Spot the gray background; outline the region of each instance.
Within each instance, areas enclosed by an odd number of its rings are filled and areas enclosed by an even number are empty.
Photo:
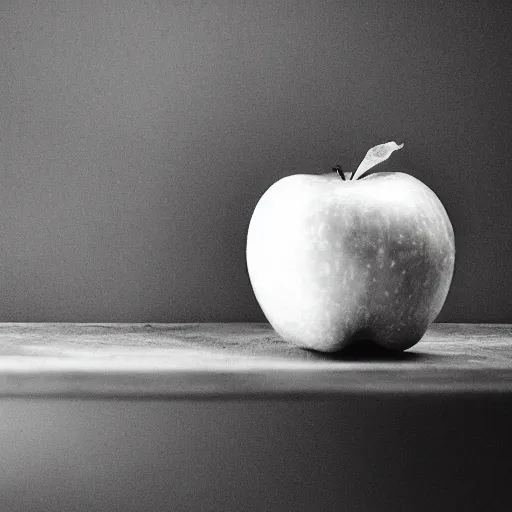
[[[289,174],[326,172],[336,163],[353,170],[370,146],[393,139],[406,144],[381,170],[402,169],[421,179],[437,193],[450,215],[456,232],[457,262],[451,290],[439,321],[512,322],[512,290],[509,265],[511,237],[512,5],[507,1],[434,2],[355,0],[333,1],[107,1],[5,0],[0,3],[0,321],[248,321],[264,319],[252,293],[245,266],[245,239],[250,216],[259,197],[273,182]]]

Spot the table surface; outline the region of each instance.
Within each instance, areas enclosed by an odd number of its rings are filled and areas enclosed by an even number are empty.
[[[331,393],[512,393],[512,324],[433,324],[419,343],[404,353],[394,353],[362,344],[333,355],[323,354],[297,348],[283,341],[267,323],[116,324],[68,323],[2,323],[0,327],[0,397],[70,397],[196,397],[203,398],[225,396],[297,395]]]

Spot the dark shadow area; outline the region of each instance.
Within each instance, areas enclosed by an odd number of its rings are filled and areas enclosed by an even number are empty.
[[[325,353],[312,350],[307,350],[318,359],[338,361],[356,361],[360,362],[379,361],[387,361],[391,362],[402,361],[424,361],[436,358],[439,356],[419,352],[405,351],[394,351],[383,347],[370,340],[360,340],[341,351],[330,353]]]

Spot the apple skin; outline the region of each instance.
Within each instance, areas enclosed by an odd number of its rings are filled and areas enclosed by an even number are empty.
[[[378,172],[354,181],[343,181],[337,174],[313,175],[298,174],[286,177],[273,184],[263,195],[255,207],[248,229],[246,253],[249,277],[257,300],[270,324],[283,339],[304,348],[325,352],[336,352],[360,340],[370,340],[386,348],[399,351],[409,348],[420,340],[443,306],[452,280],[455,258],[455,244],[453,227],[441,202],[432,190],[416,178],[401,172]]]

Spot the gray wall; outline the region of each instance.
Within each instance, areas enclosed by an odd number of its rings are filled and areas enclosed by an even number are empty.
[[[512,290],[510,272],[512,193],[512,70],[512,5],[507,1],[432,2],[347,0],[341,1],[120,1],[4,0],[0,2],[0,321],[237,321],[264,320],[247,278],[244,252],[247,227],[255,203],[268,186],[281,177],[298,172],[325,173],[336,162],[353,169],[371,145],[394,139],[407,145],[389,164],[406,170],[429,185],[440,196],[455,226],[458,255],[453,285],[439,321],[512,322]]]

